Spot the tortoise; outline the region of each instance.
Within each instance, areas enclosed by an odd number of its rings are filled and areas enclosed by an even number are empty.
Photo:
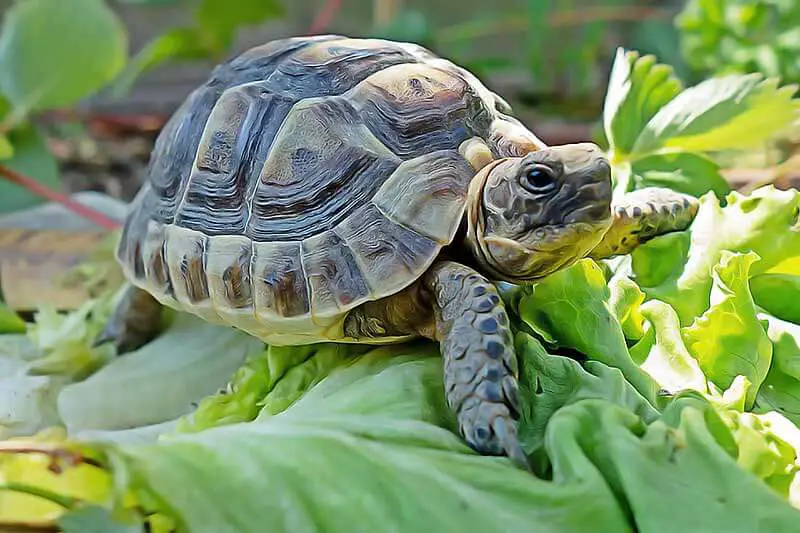
[[[528,284],[586,257],[603,258],[626,253],[656,235],[687,228],[699,207],[695,198],[661,188],[642,189],[612,200],[611,169],[602,149],[588,141],[549,147],[515,117],[509,104],[467,70],[417,44],[327,35],[279,39],[250,49],[215,67],[207,81],[190,93],[157,136],[145,181],[131,204],[115,253],[129,282],[96,344],[112,342],[120,355],[140,347],[159,334],[165,307],[240,329],[272,345],[298,345],[324,342],[386,344],[424,337],[440,344],[446,399],[455,416],[462,439],[479,454],[506,456],[522,467],[528,464],[516,434],[519,412],[518,373],[509,320],[496,283]]]

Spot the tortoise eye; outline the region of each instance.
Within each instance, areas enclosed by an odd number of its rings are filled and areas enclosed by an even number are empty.
[[[556,185],[556,180],[554,174],[550,168],[542,165],[538,165],[528,170],[522,177],[521,182],[522,186],[528,190],[535,193],[542,193],[551,191]]]

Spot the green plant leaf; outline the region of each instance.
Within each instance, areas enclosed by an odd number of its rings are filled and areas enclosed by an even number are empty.
[[[28,329],[27,333],[32,342],[42,353],[42,357],[32,362],[29,372],[34,375],[51,375],[73,379],[82,380],[104,365],[112,356],[113,349],[110,344],[97,347],[92,346],[94,339],[103,327],[103,317],[109,313],[101,314],[102,305],[99,301],[89,300],[76,310],[62,314],[49,306],[42,306],[35,315],[34,322]]]
[[[610,292],[602,272],[597,263],[590,259],[584,259],[567,268],[553,274],[534,285],[523,287],[519,296],[518,313],[527,324],[548,339],[553,339],[559,345],[577,350],[592,359],[618,369],[643,397],[654,404],[658,387],[652,379],[633,362],[628,351],[623,331],[610,305]]]
[[[284,8],[278,0],[230,0],[223,2],[216,0],[202,0],[195,14],[198,25],[199,35],[209,41],[209,48],[218,54],[224,54],[230,46],[236,31],[241,27],[256,25],[266,21],[280,17],[284,14]]]
[[[765,380],[757,395],[754,412],[764,413],[773,410],[784,416],[796,425],[800,425],[800,325],[777,318],[766,313],[760,313],[757,317],[768,324],[766,330],[773,347],[773,357],[772,364]]]
[[[59,518],[58,525],[64,533],[144,533],[144,529],[141,524],[135,523],[124,523],[116,519],[106,508],[96,505],[89,505],[80,507],[65,514]]]
[[[612,160],[622,157],[631,152],[640,133],[651,118],[666,104],[678,95],[683,87],[680,82],[674,75],[671,67],[657,63],[655,56],[650,55],[642,57],[637,53],[619,48],[612,67],[603,110],[604,130],[610,146]]]
[[[150,343],[108,363],[84,380],[65,386],[58,397],[57,405],[64,424],[70,433],[92,430],[119,430],[163,423],[188,414],[192,409],[192,404],[222,388],[246,359],[263,349],[263,343],[237,330],[207,324],[193,316],[179,315],[164,333]],[[79,336],[82,348],[92,341],[96,332]],[[59,350],[63,350],[63,342],[57,336]],[[96,326],[102,327],[104,320],[99,318]],[[176,380],[182,384],[179,388],[175,386]]]
[[[12,130],[8,135],[8,139],[14,148],[14,152],[11,158],[4,160],[2,164],[26,176],[31,178],[55,191],[62,192],[63,187],[59,177],[58,163],[50,152],[46,142],[32,126],[26,125]],[[21,186],[4,180],[0,177],[0,214],[24,209],[44,203],[46,200],[28,191]]]
[[[587,399],[602,399],[625,408],[641,417],[645,422],[651,422],[658,418],[658,411],[627,382],[620,371],[596,361],[587,361],[583,367],[573,359],[548,353],[537,339],[525,333],[519,333],[515,340],[515,346],[520,363],[520,389],[523,400],[520,428],[520,438],[527,452],[535,456],[535,463],[543,475],[551,465],[549,459],[543,455],[547,425],[554,414],[565,406]]]
[[[47,376],[35,376],[29,372],[32,361],[42,355],[24,334],[6,334],[0,335],[0,404],[3,408],[0,412],[0,439],[31,435],[40,429],[58,423],[59,417],[52,400],[61,384]],[[0,513],[3,506],[3,498],[0,496]]]
[[[103,87],[121,70],[125,63],[127,52],[127,36],[123,25],[114,12],[101,0],[73,0],[66,2],[47,0],[17,0],[5,15],[0,37],[0,89],[16,107],[28,111],[72,105]]]
[[[8,159],[14,156],[14,148],[7,136],[3,135],[0,135],[0,160]]]
[[[16,312],[7,306],[4,302],[0,301],[0,334],[6,334],[25,333],[27,330],[27,324]]]
[[[193,413],[181,421],[179,428],[183,431],[198,431],[220,425],[254,420],[262,409],[271,414],[277,414],[290,405],[310,387],[336,367],[350,362],[359,352],[358,348],[334,344],[319,344],[304,346],[270,346],[264,353],[252,358],[238,370],[226,388],[218,393],[204,398]]]
[[[648,187],[666,187],[687,194],[699,197],[710,191],[721,198],[728,194],[731,190],[729,183],[723,178],[719,170],[719,165],[710,159],[700,154],[689,152],[677,152],[665,154],[658,154],[639,158],[632,162],[633,190]]]
[[[631,255],[631,274],[649,299],[657,299],[668,303],[676,310],[682,325],[688,325],[708,308],[712,282],[712,270],[720,261],[724,251],[739,253],[755,252],[761,259],[749,268],[752,276],[766,272],[800,256],[800,225],[797,218],[800,211],[800,190],[779,190],[772,186],[758,188],[747,196],[734,191],[725,197],[726,206],[722,206],[720,200],[710,193],[701,198],[698,214],[688,230],[669,234],[652,240],[636,249]]]
[[[621,407],[598,400],[586,400],[558,410],[547,427],[549,448],[576,443],[602,472],[615,494],[623,494],[637,531],[642,533],[700,531],[756,531],[760,529],[775,531],[794,528],[800,513],[756,477],[740,468],[718,441],[718,432],[726,430],[722,425],[712,426],[707,416],[691,402],[674,402],[670,407],[669,418],[678,422],[672,427],[665,418],[645,426],[638,417]]]
[[[640,308],[646,296],[634,281],[623,274],[614,274],[608,283],[610,293],[609,300],[609,306],[621,326],[626,339],[639,340],[644,334],[644,324],[645,320],[641,313]]]
[[[710,296],[710,307],[689,326],[684,329],[683,334],[687,349],[697,360],[705,375],[719,387],[724,389],[729,387],[737,376],[745,376],[751,385],[747,397],[746,408],[751,407],[769,369],[772,358],[772,345],[761,323],[756,316],[756,310],[749,289],[748,283],[751,267],[758,259],[758,255],[752,252],[742,254],[723,251],[719,264],[712,269],[713,284]]]
[[[467,531],[522,529],[534,518],[542,531],[579,532],[588,518],[605,530],[626,531],[623,517],[613,497],[579,450],[552,449],[558,484],[540,480],[512,466],[507,459],[477,456],[450,430],[442,429],[453,421],[446,406],[438,345],[429,342],[374,349],[329,373],[298,400],[277,415],[264,412],[256,421],[222,426],[190,434],[170,435],[154,445],[121,447],[131,471],[159,501],[167,501],[176,518],[190,530],[203,529],[222,531],[232,527],[238,531],[285,530],[323,527],[327,531],[351,531],[354,520],[368,530],[396,529],[403,531],[455,529]],[[175,491],[189,479],[200,491]],[[550,512],[568,506],[569,512]],[[264,474],[253,478],[254,470]]]
[[[777,318],[800,324],[800,300],[796,295],[800,295],[800,276],[791,274],[779,273],[766,273],[750,278],[750,289],[756,304]]]
[[[641,366],[661,387],[671,393],[692,389],[702,393],[708,393],[706,378],[697,361],[690,353],[684,344],[677,315],[671,306],[656,300],[650,300],[640,307],[639,311],[644,319],[648,322],[652,332],[630,349],[631,355]]]
[[[726,413],[738,450],[737,463],[742,469],[755,475],[778,494],[787,499],[790,495],[791,485],[800,468],[797,463],[798,451],[788,442],[772,431],[768,420],[762,419],[759,415],[745,412],[730,412]]]
[[[181,27],[172,29],[148,42],[131,60],[113,82],[111,86],[112,94],[116,97],[120,97],[128,92],[138,77],[145,72],[175,59],[186,59],[193,60],[208,59],[213,55],[198,29],[193,27]]]
[[[797,25],[800,18],[800,6],[792,0],[688,0],[674,21],[679,33],[681,44],[680,49],[686,61],[702,75],[759,72],[766,75],[779,77],[786,82],[793,83],[800,81],[800,66],[796,60],[797,40]]]
[[[779,87],[779,81],[775,79],[766,79],[756,74],[711,78],[683,91],[660,109],[648,122],[637,139],[632,151],[639,157],[659,151],[688,151],[705,152],[749,148],[767,141],[782,132],[798,119],[800,102],[794,98],[796,87],[792,86]]]

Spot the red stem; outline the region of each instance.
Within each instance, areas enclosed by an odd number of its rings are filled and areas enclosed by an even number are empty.
[[[312,35],[320,33],[327,28],[332,21],[342,4],[342,0],[328,0],[313,21],[308,30],[308,34]]]
[[[23,187],[32,193],[45,199],[59,203],[63,205],[76,214],[85,218],[108,230],[114,230],[120,227],[119,222],[101,212],[75,201],[68,196],[53,190],[35,180],[28,177],[5,166],[0,165],[0,176],[11,182]]]

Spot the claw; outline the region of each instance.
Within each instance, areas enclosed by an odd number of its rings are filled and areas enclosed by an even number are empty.
[[[519,441],[516,430],[512,424],[505,418],[499,417],[493,421],[492,428],[504,450],[508,458],[516,465],[533,474],[533,472],[527,456],[523,450]]]

